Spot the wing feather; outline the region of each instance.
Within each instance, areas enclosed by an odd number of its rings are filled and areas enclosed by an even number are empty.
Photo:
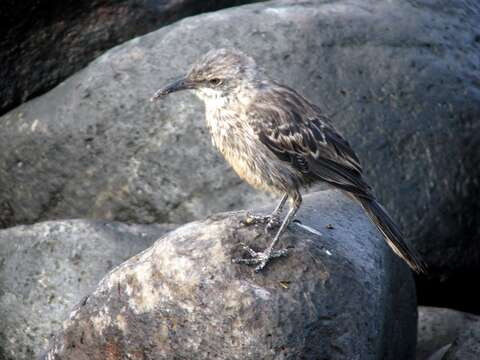
[[[358,158],[347,141],[338,133],[328,119],[321,113],[320,109],[308,102],[293,90],[287,87],[276,85],[258,95],[255,102],[249,108],[248,116],[261,142],[267,146],[280,160],[289,162],[292,166],[305,175],[309,182],[317,180],[322,180],[342,189],[366,197],[371,197],[370,188],[362,178],[362,169]]]

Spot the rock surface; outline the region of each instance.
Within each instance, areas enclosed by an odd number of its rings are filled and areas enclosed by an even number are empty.
[[[340,192],[326,191],[307,196],[298,218],[303,225],[293,224],[282,240],[282,245],[290,247],[290,256],[271,262],[263,273],[255,273],[251,266],[232,264],[231,259],[243,255],[242,243],[262,250],[270,239],[265,238],[263,225],[246,226],[241,223],[245,216],[244,212],[216,215],[204,221],[190,223],[168,234],[148,249],[119,266],[105,277],[94,292],[75,308],[44,358],[85,360],[106,359],[265,359],[409,359],[414,357],[416,326],[415,292],[410,271],[389,249],[358,206]]]
[[[424,360],[429,359],[440,349],[450,344],[467,328],[473,325],[480,326],[480,317],[478,316],[450,309],[420,306],[418,309],[418,329],[416,360]],[[445,349],[441,351],[445,352]]]
[[[29,226],[22,226],[0,231],[0,360],[30,360],[46,347],[53,334],[59,331],[62,323],[71,309],[81,298],[94,289],[98,282],[109,270],[150,245],[174,226],[164,225],[137,226],[95,221],[72,220],[68,221],[47,222]]]
[[[480,359],[480,325],[477,321],[477,323],[467,327],[453,343],[442,359],[443,360],[476,360]]]
[[[254,1],[242,0],[211,0],[207,1],[185,0],[92,0],[84,1],[62,0],[3,0],[0,4],[0,65],[0,115],[25,100],[46,92],[70,75],[79,70],[104,51],[131,38],[144,34],[181,18],[203,12]]]
[[[366,0],[300,2],[281,0],[230,9],[189,18],[114,48],[49,93],[18,108],[0,119],[0,209],[8,209],[2,223],[13,224],[65,217],[92,217],[134,222],[183,222],[222,210],[242,208],[263,200],[237,178],[211,147],[200,103],[190,94],[177,94],[157,105],[147,102],[153,91],[187,69],[188,65],[210,48],[234,46],[252,54],[272,77],[297,89],[326,111],[353,145],[363,162],[367,176],[381,200],[426,257],[433,274],[447,278],[458,272],[478,271],[480,263],[478,204],[480,160],[480,135],[478,118],[480,114],[479,4],[465,0],[446,1],[406,0],[381,1]]]
[[[444,346],[435,352],[434,354],[427,358],[427,360],[441,360],[448,350],[450,348],[451,344],[449,344]],[[419,360],[418,358],[415,360]]]

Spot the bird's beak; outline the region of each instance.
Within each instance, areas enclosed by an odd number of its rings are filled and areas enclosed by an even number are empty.
[[[162,88],[155,92],[154,96],[149,100],[154,101],[171,93],[183,90],[191,89],[194,88],[194,83],[186,77],[183,77]]]

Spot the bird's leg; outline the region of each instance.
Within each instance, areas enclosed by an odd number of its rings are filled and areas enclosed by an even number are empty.
[[[282,197],[279,203],[272,213],[268,218],[268,221],[265,229],[267,232],[272,229],[281,225],[280,218],[280,214],[282,213],[285,203],[288,198],[288,193],[285,193]]]
[[[244,221],[245,225],[251,225],[261,223],[266,223],[266,231],[267,231],[280,225],[280,221],[279,217],[283,209],[285,203],[288,197],[288,193],[285,193],[277,206],[271,215],[265,215],[267,216],[259,215],[255,215],[248,213]]]
[[[245,247],[245,251],[246,249],[252,258],[246,259],[233,259],[234,263],[240,263],[250,265],[258,265],[255,269],[257,272],[261,270],[265,267],[269,260],[275,258],[287,255],[288,251],[287,249],[273,250],[274,247],[279,240],[281,236],[284,232],[293,219],[299,208],[301,204],[302,200],[300,193],[296,192],[292,197],[292,204],[287,214],[273,240],[266,250],[262,252],[256,252],[249,247]]]

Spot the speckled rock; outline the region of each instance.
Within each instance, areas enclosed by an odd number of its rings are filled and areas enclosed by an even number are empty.
[[[32,226],[21,226],[0,231],[0,360],[30,360],[46,347],[53,334],[60,330],[61,324],[71,309],[81,298],[94,289],[100,279],[112,268],[150,245],[163,234],[174,227],[170,225],[157,225],[141,226],[95,221],[72,220],[40,223]]]
[[[414,357],[416,328],[416,302],[411,272],[389,249],[361,209],[342,193],[333,190],[308,195],[297,219],[302,223],[293,224],[281,242],[290,248],[290,256],[271,262],[263,272],[256,274],[251,266],[232,264],[231,258],[243,255],[242,243],[261,250],[267,243],[263,225],[243,225],[244,212],[216,215],[204,221],[190,223],[168,234],[148,249],[119,266],[104,278],[95,291],[75,308],[44,359],[175,359],[331,359],[409,359]]]
[[[235,5],[253,2],[252,0],[211,0],[205,1],[187,0],[23,0],[1,0],[0,5],[0,65],[0,115],[26,100],[44,93],[60,83],[64,79],[88,64],[92,60],[106,50],[127,40],[154,30],[181,18],[202,12],[215,10]]]
[[[235,46],[254,56],[272,77],[297,89],[321,107],[350,141],[362,160],[367,176],[383,203],[424,255],[434,274],[447,279],[458,272],[471,272],[480,269],[479,229],[477,220],[480,159],[480,135],[479,42],[480,4],[465,0],[397,0],[387,1],[365,0],[307,1],[280,0],[239,7],[192,17],[126,43],[109,51],[55,89],[0,118],[0,210],[7,217],[0,222],[7,225],[68,217],[91,217],[141,223],[190,221],[215,212],[249,206],[264,200],[239,180],[211,147],[200,102],[189,94],[179,94],[156,105],[147,102],[154,90],[184,71],[199,56],[209,49],[224,46]]]
[[[465,329],[474,324],[480,325],[480,317],[475,315],[450,309],[443,308],[427,307],[422,306],[418,308],[418,331],[416,358],[418,360],[423,360],[430,359],[439,349],[443,349],[440,353],[445,353],[445,347],[453,342]],[[441,358],[439,354],[437,357]]]

